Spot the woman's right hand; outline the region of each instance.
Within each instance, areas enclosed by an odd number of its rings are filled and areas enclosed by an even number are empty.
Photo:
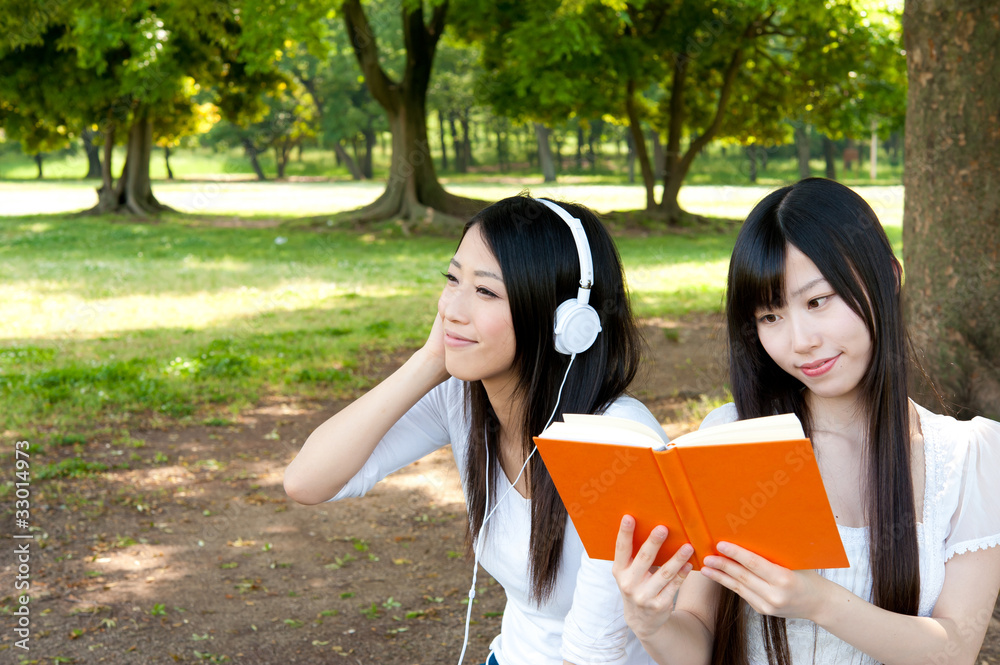
[[[693,566],[688,561],[693,553],[692,545],[684,544],[663,566],[655,567],[653,562],[660,548],[666,540],[668,531],[665,526],[657,526],[632,559],[632,552],[635,521],[631,516],[625,515],[622,520],[616,543],[615,556],[612,571],[624,601],[624,613],[627,624],[642,642],[653,637],[667,624],[673,610],[676,593]]]
[[[425,360],[437,368],[439,376],[439,382],[447,379],[449,375],[446,368],[445,363],[444,329],[443,318],[440,313],[436,313],[432,327],[427,339],[419,352],[424,356]]]

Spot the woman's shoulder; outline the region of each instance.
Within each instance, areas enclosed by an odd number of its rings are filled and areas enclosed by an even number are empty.
[[[702,429],[724,424],[732,423],[738,420],[738,415],[735,403],[731,402],[718,407],[709,413],[703,420],[698,429]]]
[[[965,458],[971,453],[1000,451],[1000,423],[983,417],[976,417],[970,420],[959,420],[954,417],[935,413],[919,405],[914,404],[919,418],[921,432],[925,440],[925,448],[940,461],[951,462]]]

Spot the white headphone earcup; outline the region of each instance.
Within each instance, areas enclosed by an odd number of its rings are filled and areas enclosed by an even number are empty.
[[[556,311],[555,319],[554,338],[555,347],[558,352],[568,355],[581,353],[590,348],[602,330],[598,313],[589,305],[585,305],[576,300],[567,300],[559,305]]]

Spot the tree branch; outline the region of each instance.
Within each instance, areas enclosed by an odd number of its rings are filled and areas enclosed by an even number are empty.
[[[713,121],[707,129],[696,140],[692,141],[681,161],[680,168],[682,173],[686,173],[691,164],[700,151],[707,145],[718,132],[723,122],[724,112],[731,94],[734,81],[742,63],[742,47],[737,47],[733,53],[724,75],[723,84],[721,88]]]
[[[400,105],[397,83],[390,78],[380,65],[375,33],[366,16],[359,0],[345,0],[342,6],[345,25],[355,54],[370,92],[383,108],[392,113],[397,113]]]

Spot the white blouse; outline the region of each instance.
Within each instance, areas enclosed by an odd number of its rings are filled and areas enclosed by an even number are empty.
[[[652,661],[625,623],[623,601],[611,572],[612,562],[589,558],[571,521],[567,521],[559,570],[551,596],[540,604],[532,601],[528,559],[530,535],[531,503],[516,491],[506,492],[511,486],[505,474],[498,473],[498,496],[504,496],[492,516],[483,541],[480,563],[504,588],[507,601],[499,633],[490,646],[500,664],[561,665],[564,660],[581,665],[652,665]],[[390,429],[363,467],[332,500],[362,496],[382,478],[433,451],[450,444],[465,490],[466,462],[470,423],[461,380],[451,378],[429,392]],[[636,399],[621,396],[607,408],[606,414],[631,419],[662,431],[655,417]]]
[[[916,406],[924,442],[925,480],[922,521],[916,524],[919,556],[920,586],[919,616],[931,616],[944,583],[946,562],[955,555],[1000,545],[1000,423],[979,417],[969,421],[959,421]],[[876,663],[864,653],[807,620],[789,619],[786,624],[792,664],[825,664]],[[821,575],[866,600],[872,600],[872,580],[869,564],[867,527],[852,528],[837,525],[851,567],[818,571]],[[767,665],[767,660],[760,624],[760,616],[750,607],[750,662],[754,665]],[[737,420],[735,404],[729,403],[710,413],[702,428]]]

